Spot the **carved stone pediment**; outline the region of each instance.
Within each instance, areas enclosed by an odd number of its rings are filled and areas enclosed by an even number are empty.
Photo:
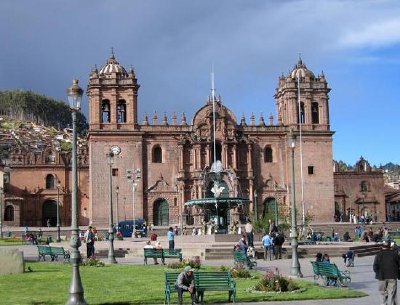
[[[163,176],[161,176],[147,191],[147,193],[168,193],[175,192],[177,191],[164,180]]]

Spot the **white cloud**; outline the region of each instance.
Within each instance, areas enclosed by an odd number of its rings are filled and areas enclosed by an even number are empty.
[[[400,18],[395,19],[387,20],[368,24],[366,24],[361,28],[347,32],[341,39],[340,44],[344,47],[382,47],[391,46],[400,42]]]

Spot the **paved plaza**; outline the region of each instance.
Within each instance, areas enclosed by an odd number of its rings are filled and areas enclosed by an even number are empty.
[[[353,305],[366,304],[379,304],[380,300],[378,290],[377,280],[375,280],[372,268],[374,256],[356,257],[354,267],[347,268],[351,273],[352,282],[350,286],[354,289],[361,290],[369,295],[362,298],[330,300],[316,300],[312,301],[308,300],[303,301],[250,303],[243,303],[239,302],[235,304],[242,305],[268,304],[273,305],[277,304],[281,305],[285,304],[306,305],[320,304],[324,305],[339,304]],[[280,273],[284,275],[290,275],[291,259],[287,259],[267,261],[257,260],[258,265],[256,269],[260,271],[266,270],[267,267],[275,267],[279,268]],[[310,281],[314,281],[313,276],[312,267],[310,263],[311,258],[300,258],[301,270],[304,276],[302,280]],[[29,260],[37,260],[37,251],[36,246],[30,245],[25,245],[17,247],[24,251],[24,256]],[[128,257],[116,257],[119,264],[143,264],[143,257],[138,257],[130,256]],[[206,260],[202,262],[205,265],[219,266],[223,265],[228,266],[233,266],[233,260]],[[133,248],[139,246],[139,243],[126,240],[122,242],[116,241],[116,249],[129,247]],[[332,257],[331,261],[337,264],[341,270],[346,269],[340,257]],[[97,249],[106,249],[108,246],[108,242],[96,242]],[[83,254],[86,249],[85,245],[82,245],[81,250]],[[63,242],[63,246],[68,248],[67,242]],[[327,253],[330,252],[327,248]],[[329,288],[332,289],[339,289],[337,288]]]

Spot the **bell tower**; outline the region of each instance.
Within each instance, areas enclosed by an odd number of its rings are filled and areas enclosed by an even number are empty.
[[[314,73],[307,68],[300,58],[298,62],[287,76],[282,75],[279,80],[275,95],[278,117],[278,125],[292,126],[296,130],[301,123],[303,130],[330,130],[329,113],[329,95],[330,89],[323,73],[315,77]]]
[[[89,131],[98,130],[128,130],[137,129],[137,94],[140,86],[137,82],[134,72],[132,68],[127,72],[123,66],[119,64],[115,57],[113,50],[105,65],[99,71],[96,67],[91,71],[87,91],[89,102]]]

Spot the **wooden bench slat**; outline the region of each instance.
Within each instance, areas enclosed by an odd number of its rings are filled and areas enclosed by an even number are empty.
[[[147,264],[147,258],[160,258],[162,261],[162,263],[165,263],[165,258],[177,258],[181,261],[183,260],[182,255],[181,249],[175,249],[171,250],[167,249],[160,249],[144,248],[144,264]]]
[[[204,295],[204,291],[228,291],[228,299],[229,303],[232,300],[235,304],[236,296],[236,284],[232,278],[230,272],[194,272],[195,285],[197,297],[201,303],[203,303]],[[178,291],[175,285],[178,276],[181,272],[165,272],[165,304],[170,304],[170,293]]]
[[[311,262],[313,268],[314,276],[314,280],[316,280],[320,277],[324,279],[325,284],[328,284],[329,279],[334,279],[336,282],[336,286],[343,285],[348,285],[351,281],[350,272],[348,271],[340,271],[336,264],[332,264],[324,262]]]
[[[234,261],[236,263],[240,263],[244,264],[250,269],[251,269],[256,266],[257,266],[257,262],[253,259],[250,259],[244,252],[240,251],[233,251]]]

